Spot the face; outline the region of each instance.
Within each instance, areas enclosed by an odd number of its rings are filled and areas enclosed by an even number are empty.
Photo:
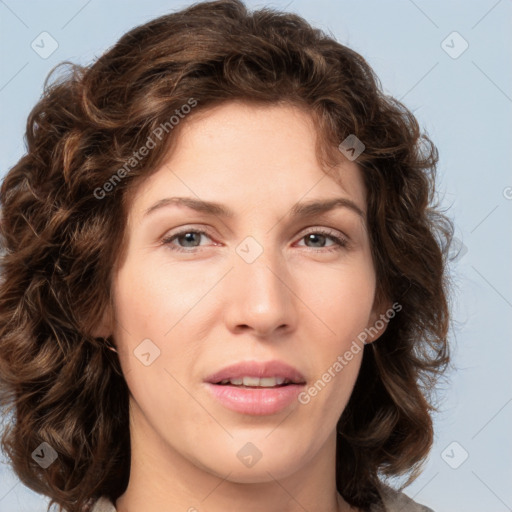
[[[257,482],[286,476],[311,463],[327,446],[332,451],[336,424],[349,398],[359,370],[363,352],[361,342],[355,350],[354,339],[378,320],[380,311],[374,308],[376,281],[365,224],[366,196],[360,170],[354,162],[345,161],[336,169],[339,179],[330,178],[322,169],[315,150],[317,132],[310,115],[292,106],[255,106],[233,101],[184,121],[176,144],[163,166],[141,183],[129,206],[127,251],[114,276],[113,291],[115,324],[111,328],[130,393],[131,428],[155,456],[185,461],[209,473],[238,482]],[[278,380],[246,381],[225,385],[206,382],[210,376],[235,363],[264,363],[232,371],[231,375],[291,377],[289,367],[295,369],[292,384],[277,386]],[[326,211],[298,206],[339,199],[338,205]],[[217,209],[201,205],[200,201],[216,203]],[[180,202],[169,198],[188,198],[197,202]],[[286,366],[264,364],[277,361]]]

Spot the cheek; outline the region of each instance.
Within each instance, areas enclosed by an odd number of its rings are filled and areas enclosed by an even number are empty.
[[[158,301],[155,300],[155,289],[148,286],[147,281],[147,276],[144,267],[139,268],[137,272],[129,266],[125,266],[116,277],[114,288],[114,296],[116,327],[120,330],[123,337],[129,333],[147,333],[148,337],[150,326],[153,325],[153,317],[157,311]]]
[[[199,284],[193,282],[188,274],[178,273],[175,269],[166,267],[162,268],[133,259],[118,273],[114,290],[114,297],[116,320],[126,331],[157,339],[163,339],[166,334],[185,312],[201,289]]]
[[[304,282],[302,290],[311,305],[310,309],[317,314],[321,321],[303,325],[305,329],[310,331],[306,337],[315,340],[314,350],[308,349],[311,368],[315,376],[314,380],[303,397],[303,404],[311,402],[312,410],[319,415],[330,419],[331,423],[337,421],[347,403],[358,375],[365,347],[358,337],[368,327],[372,311],[376,281],[371,258],[360,258],[344,265],[323,268]]]
[[[186,403],[190,398],[178,383],[184,381],[183,374],[187,368],[187,358],[190,358],[190,344],[178,335],[181,324],[179,321],[187,310],[186,298],[184,299],[174,275],[134,259],[127,262],[117,275],[114,290],[115,316],[116,320],[115,331],[121,367],[134,402],[138,408],[154,422],[171,425],[174,408],[186,407]]]
[[[367,326],[372,310],[376,283],[373,267],[368,258],[361,258],[351,264],[347,263],[336,267],[324,267],[309,275],[302,285],[303,295],[311,306],[311,310],[323,321],[324,325],[323,331],[330,334],[329,338],[346,341],[356,335]]]
[[[115,309],[115,339],[119,348],[119,357],[128,382],[133,391],[145,396],[151,396],[151,390],[144,392],[144,387],[164,382],[172,390],[177,385],[167,372],[172,372],[180,381],[194,359],[202,339],[198,333],[193,331],[196,325],[201,325],[202,319],[198,318],[200,308],[193,308],[212,285],[197,280],[198,272],[178,272],[178,268],[167,265],[149,265],[140,258],[133,258],[127,261],[116,277],[113,289]],[[144,361],[150,364],[145,366]],[[144,359],[143,355],[149,353]]]

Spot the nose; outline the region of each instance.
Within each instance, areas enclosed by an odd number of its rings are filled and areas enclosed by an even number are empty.
[[[239,333],[245,331],[251,331],[253,335],[262,338],[269,338],[278,334],[288,333],[296,328],[297,316],[297,297],[294,293],[292,279],[284,260],[277,252],[266,249],[255,261],[249,263],[239,256],[235,255],[233,270],[229,273],[227,287],[231,290],[227,293],[229,298],[224,310],[225,318],[229,328],[234,333]]]

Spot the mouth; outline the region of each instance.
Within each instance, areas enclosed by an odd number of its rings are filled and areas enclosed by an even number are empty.
[[[294,403],[298,404],[297,396],[306,384],[306,380],[298,370],[291,366],[279,361],[261,362],[242,362],[225,368],[205,379],[206,386],[211,396],[224,407],[238,413],[257,416],[277,414]]]
[[[305,382],[294,382],[284,377],[272,377],[262,378],[246,376],[247,377],[226,379],[213,384],[224,386],[232,386],[240,388],[253,389],[264,389],[280,387],[296,384],[305,384]]]
[[[252,387],[273,387],[294,384],[305,384],[306,380],[302,373],[294,367],[281,361],[275,360],[261,362],[253,361],[242,361],[238,363],[232,364],[206,377],[205,381],[213,384]]]

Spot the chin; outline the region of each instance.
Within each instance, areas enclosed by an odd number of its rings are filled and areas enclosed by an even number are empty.
[[[209,453],[207,458],[201,456],[196,459],[196,464],[204,470],[221,478],[226,478],[230,481],[240,483],[258,483],[269,482],[278,479],[285,478],[295,473],[305,458],[305,453],[303,457],[295,451],[288,456],[283,451],[263,447],[259,450],[255,443],[245,442],[234,451],[230,447],[221,453]]]

